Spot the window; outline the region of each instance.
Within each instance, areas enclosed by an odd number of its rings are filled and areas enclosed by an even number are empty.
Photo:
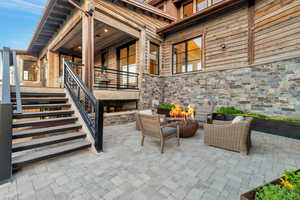
[[[173,45],[173,73],[178,73],[195,71],[203,69],[202,68],[202,37],[195,37],[197,38],[190,39]]]
[[[26,81],[37,81],[37,65],[36,61],[26,60],[24,60],[23,63],[23,80]]]
[[[189,2],[191,3],[184,4],[183,7],[183,18],[190,16],[193,14],[193,2]]]
[[[208,4],[207,0],[198,0],[196,1],[196,5],[197,11],[199,11],[205,9],[208,5]]]
[[[130,43],[123,46],[118,49],[118,58],[119,70],[129,72],[136,73],[136,43],[134,42],[135,43]],[[132,84],[136,84],[136,79],[133,77],[127,75],[129,74],[122,73],[119,77],[120,84],[123,86],[129,86]]]
[[[223,0],[212,0],[212,4],[215,4],[221,2]]]
[[[150,45],[150,56],[149,54],[150,60],[150,66],[149,73],[152,74],[158,75],[159,73],[159,45],[155,44],[151,42]]]

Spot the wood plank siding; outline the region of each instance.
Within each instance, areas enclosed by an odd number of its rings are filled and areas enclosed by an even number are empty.
[[[280,57],[284,58],[288,56],[300,56],[300,0],[257,0],[255,10],[255,25],[254,32],[255,34],[254,38],[255,44],[255,62],[264,62],[273,60]]]
[[[202,35],[203,39],[204,63],[204,69],[211,68],[216,68],[214,69],[223,68],[225,64],[227,67],[248,66],[248,9],[247,5],[243,5],[234,8],[229,12],[221,14],[217,14],[213,17],[203,20],[203,22],[167,36],[165,41],[162,46],[163,52],[163,56],[162,63],[163,61],[162,75],[170,75],[172,72],[172,44],[197,36]],[[220,47],[225,44],[225,48]]]
[[[251,66],[253,64],[269,63],[270,62],[300,56],[300,0],[252,0],[233,7],[227,10],[216,13],[212,16],[206,18],[186,28],[179,31],[170,33],[165,36],[165,40],[162,45],[162,52],[163,50],[162,61],[163,65],[160,74],[168,76],[172,74],[172,44],[189,39],[202,34],[204,40],[203,44],[204,58],[204,71],[210,71]],[[225,45],[225,48],[220,47]]]

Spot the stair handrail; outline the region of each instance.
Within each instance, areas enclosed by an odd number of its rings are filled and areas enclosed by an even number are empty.
[[[20,85],[18,68],[16,56],[16,51],[12,51],[7,47],[3,47],[3,49],[0,49],[0,62],[2,70],[2,87],[1,102],[4,103],[11,103],[11,89],[10,70],[10,56],[12,56],[12,61],[13,61],[12,65],[14,69],[14,74],[13,72],[14,78],[15,87],[16,101],[16,109],[15,113],[22,113],[21,93],[20,89]]]
[[[2,91],[1,102],[4,104],[11,104],[11,99],[10,82],[10,74],[9,59],[9,55],[10,51],[9,48],[5,47],[2,48],[4,49],[0,49],[0,53],[2,68]]]
[[[71,63],[65,58],[63,59],[64,67],[64,84],[69,92],[71,97],[79,111],[89,130],[95,141],[95,147],[98,152],[103,150],[103,114],[104,110],[102,101],[96,99],[96,98],[93,94],[86,86],[79,76],[74,71],[72,66],[71,68]],[[94,114],[94,118],[90,116]]]

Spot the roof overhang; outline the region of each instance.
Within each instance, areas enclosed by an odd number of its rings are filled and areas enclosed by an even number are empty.
[[[131,5],[144,11],[144,12],[148,12],[155,15],[159,17],[161,17],[172,22],[176,20],[176,18],[155,7],[149,4],[141,2],[134,0],[119,0],[120,2]]]
[[[52,38],[55,33],[59,30],[61,26],[65,21],[71,14],[73,11],[75,7],[68,2],[68,0],[48,0],[46,4],[46,6],[38,24],[36,28],[32,39],[29,45],[27,52],[32,55],[38,55],[44,48]],[[78,3],[81,0],[77,0]]]
[[[176,32],[194,24],[199,22],[199,20],[201,20],[206,17],[211,16],[216,13],[224,10],[241,3],[244,2],[248,2],[245,0],[224,0],[203,10],[196,13],[190,16],[177,21],[168,25],[157,30],[157,33],[161,35],[166,35],[171,33]]]

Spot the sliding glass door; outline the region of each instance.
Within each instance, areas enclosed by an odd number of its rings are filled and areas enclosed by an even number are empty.
[[[135,41],[130,43],[129,43],[118,48],[117,55],[118,63],[118,67],[120,71],[119,78],[120,87],[123,88],[129,88],[136,84],[136,78],[130,76],[130,73],[136,73],[136,43]]]

